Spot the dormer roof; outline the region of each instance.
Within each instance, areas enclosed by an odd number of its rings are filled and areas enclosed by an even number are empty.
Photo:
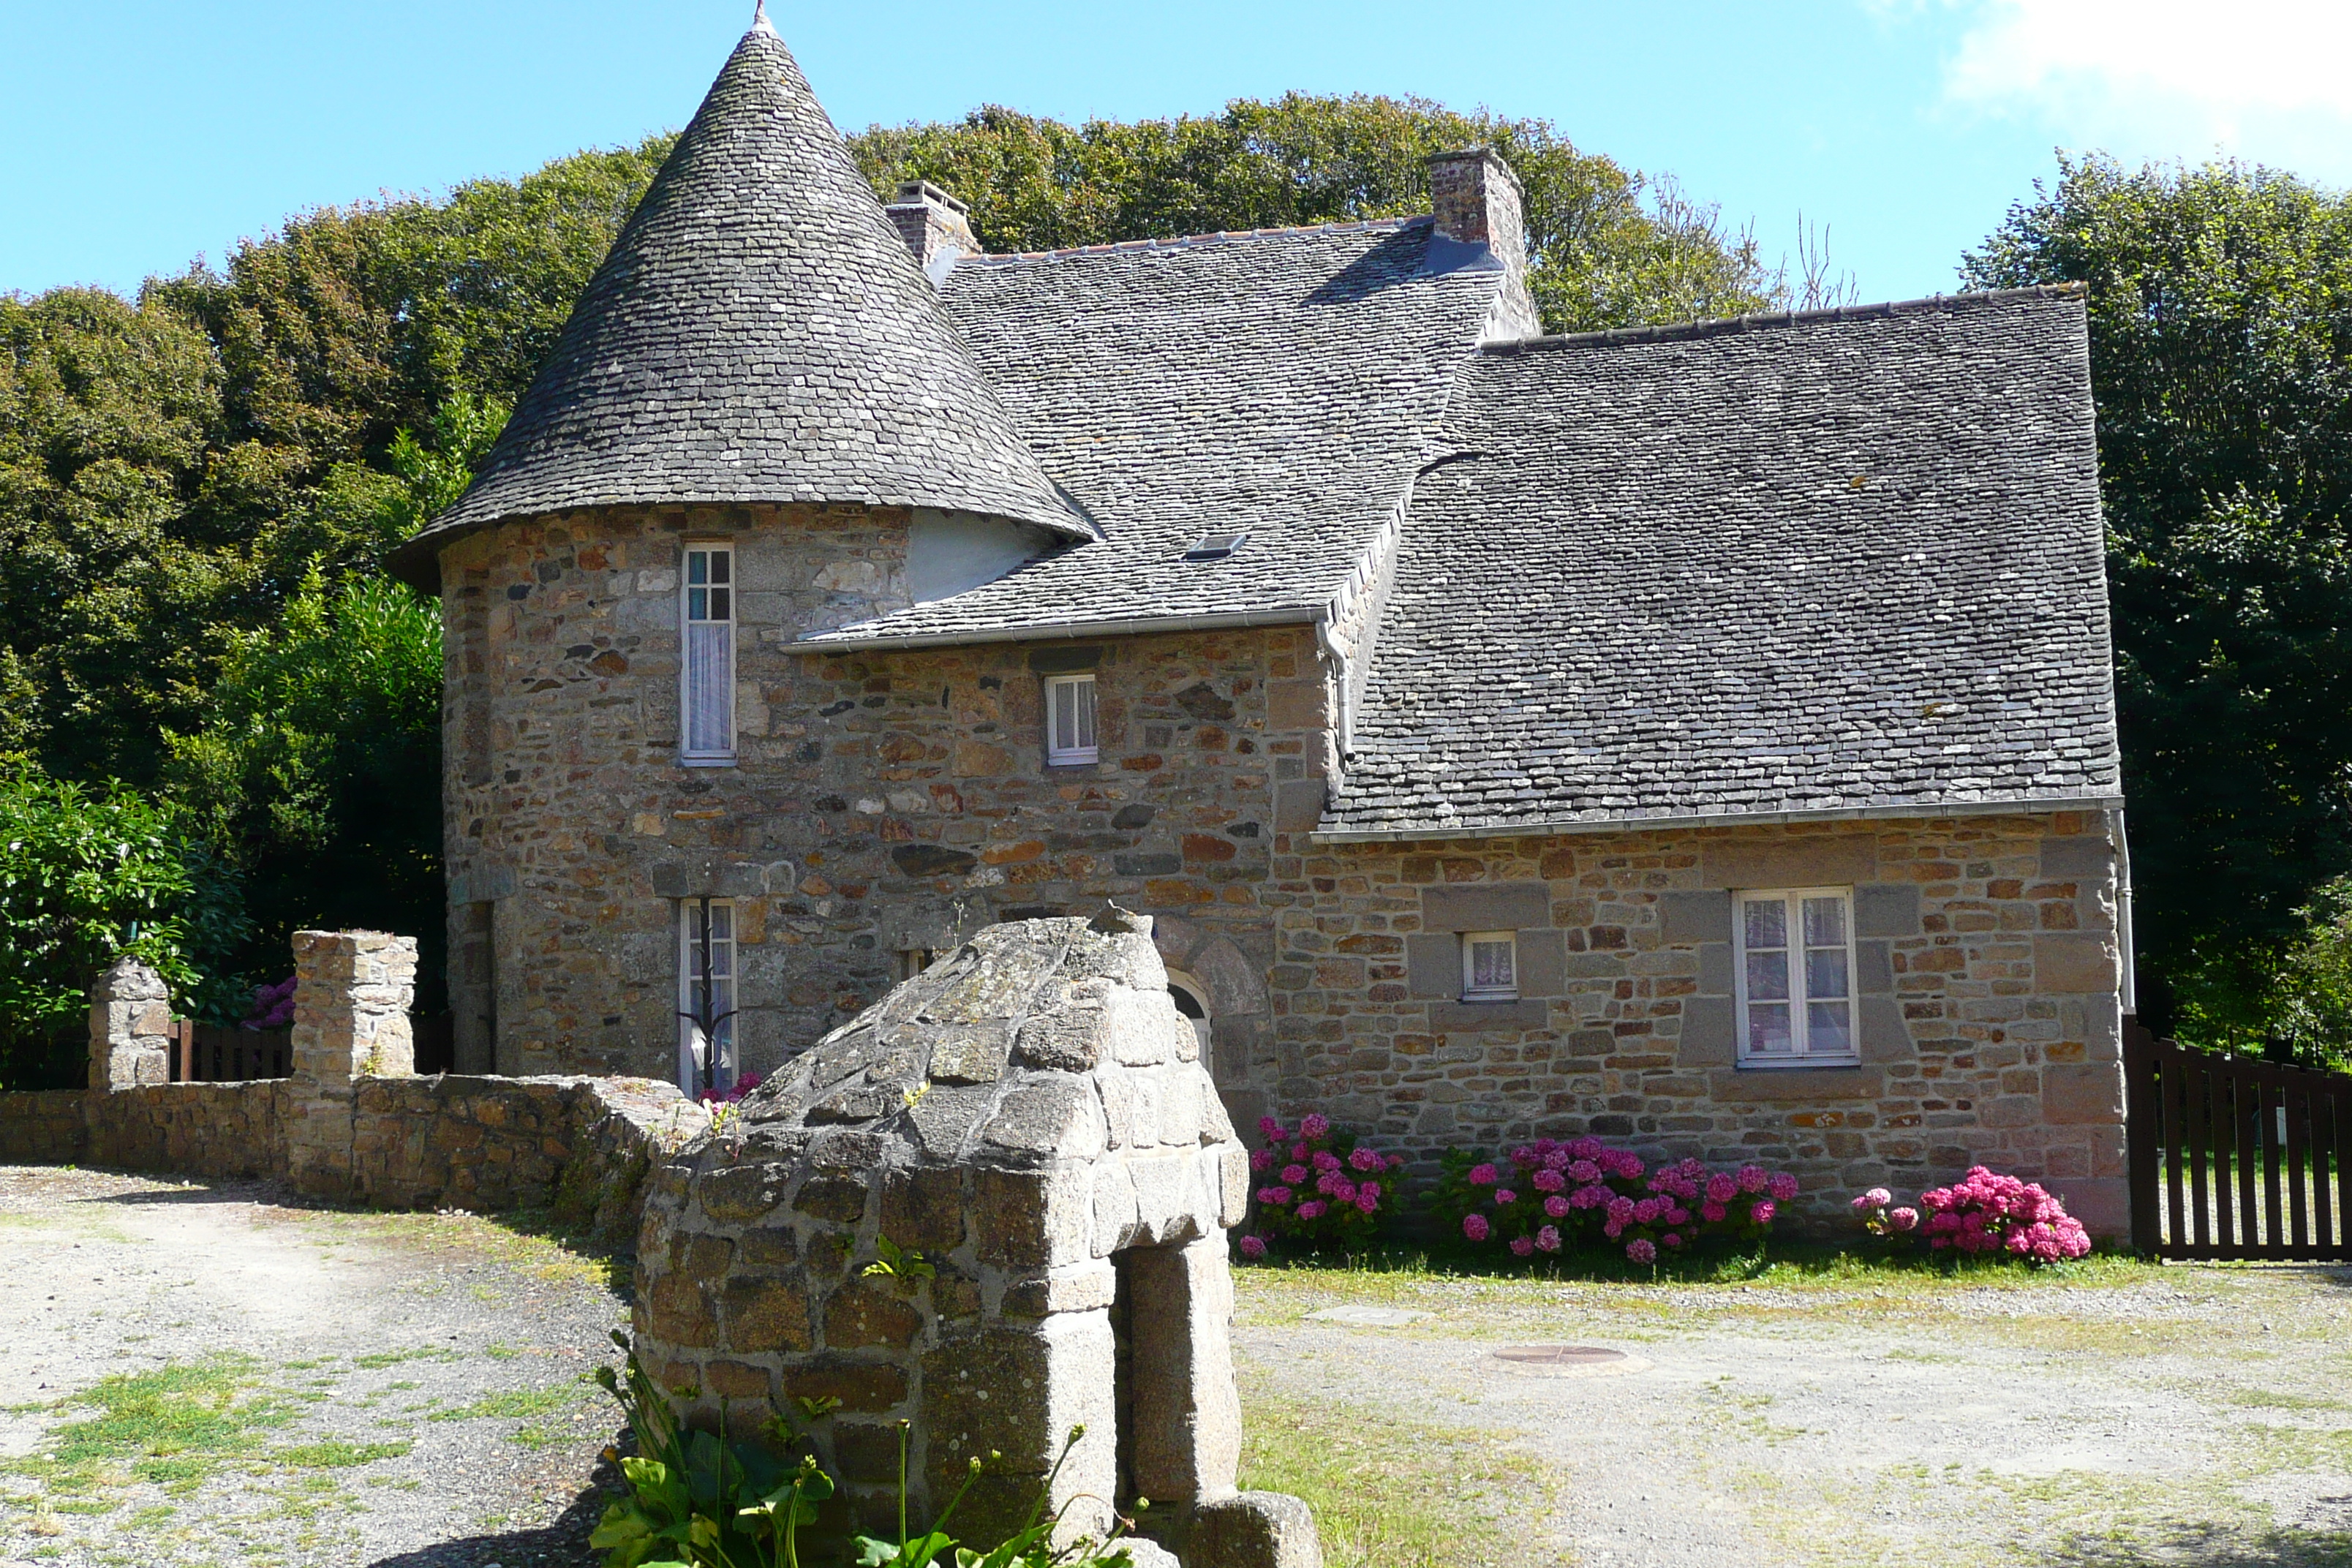
[[[438,550],[456,535],[508,517],[598,504],[845,502],[930,507],[1009,518],[1082,540],[1097,535],[1043,471],[781,39],[761,19],[739,45],[598,271],[471,488],[454,508],[399,551],[394,569],[430,584]]]

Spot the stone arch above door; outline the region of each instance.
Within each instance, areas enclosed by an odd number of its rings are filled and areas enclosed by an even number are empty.
[[[1271,1005],[1263,973],[1232,939],[1181,916],[1154,915],[1153,940],[1165,967],[1181,973],[1209,1014],[1211,1041],[1209,1066],[1227,1110],[1246,1141],[1256,1142],[1256,1121],[1270,1110],[1278,1071]]]

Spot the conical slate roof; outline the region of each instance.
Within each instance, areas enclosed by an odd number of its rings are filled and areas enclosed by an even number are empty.
[[[1045,476],[780,38],[762,18],[741,41],[576,306],[559,340],[467,493],[401,551],[394,568],[429,580],[438,548],[458,533],[502,518],[582,505],[667,502],[834,501],[928,506],[1013,518],[1086,539],[1096,536]]]

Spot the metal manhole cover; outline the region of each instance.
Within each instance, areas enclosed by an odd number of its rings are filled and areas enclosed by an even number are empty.
[[[1504,1371],[1528,1375],[1561,1377],[1600,1375],[1645,1371],[1651,1363],[1621,1351],[1601,1347],[1558,1344],[1508,1345],[1492,1352],[1492,1357]]]
[[[1517,1363],[1564,1365],[1585,1365],[1618,1362],[1626,1359],[1625,1352],[1606,1348],[1557,1344],[1506,1346],[1493,1352],[1498,1359]]]

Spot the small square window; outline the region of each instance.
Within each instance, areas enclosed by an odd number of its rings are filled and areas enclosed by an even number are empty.
[[[1047,734],[1047,763],[1052,765],[1094,764],[1098,759],[1096,727],[1096,697],[1095,676],[1087,674],[1050,677],[1045,681]]]
[[[1516,962],[1516,931],[1504,931],[1462,933],[1463,981],[1462,999],[1466,1002],[1515,1001],[1517,997]]]
[[[1203,561],[1223,559],[1236,552],[1249,537],[1246,531],[1212,532],[1202,536],[1185,552],[1183,559],[1190,561]]]

